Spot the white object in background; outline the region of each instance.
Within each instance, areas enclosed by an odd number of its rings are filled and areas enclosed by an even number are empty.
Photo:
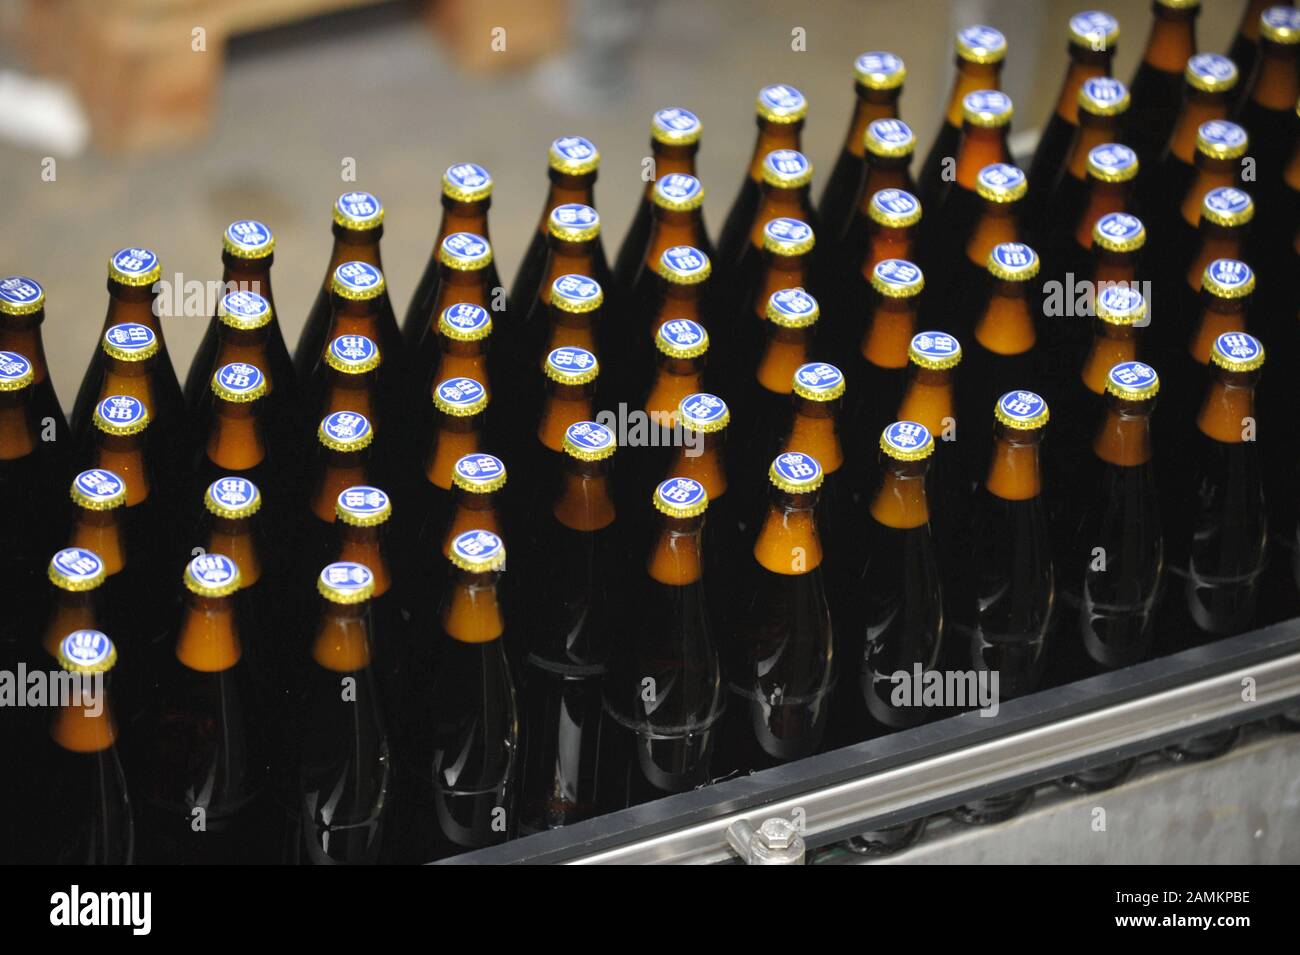
[[[90,140],[90,125],[75,94],[63,83],[36,78],[10,70],[0,70],[0,139],[61,158],[76,156],[85,150]]]

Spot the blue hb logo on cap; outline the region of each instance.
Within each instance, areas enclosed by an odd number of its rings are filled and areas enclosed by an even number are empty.
[[[222,554],[208,553],[195,556],[188,565],[188,575],[196,582],[206,587],[218,587],[229,584],[238,577],[238,567],[233,559]]]
[[[659,484],[656,491],[658,497],[675,509],[689,508],[704,502],[708,498],[704,489],[696,480],[680,477],[670,477]]]
[[[1006,47],[1006,40],[1003,34],[994,28],[984,25],[971,25],[960,30],[958,34],[959,41],[965,46],[974,49],[993,52]]]
[[[909,421],[895,421],[886,427],[883,434],[884,441],[891,447],[901,452],[914,452],[922,450],[933,441],[932,437],[928,429],[920,423]]]
[[[1201,124],[1198,128],[1198,135],[1207,142],[1216,145],[1227,147],[1234,147],[1246,143],[1248,138],[1246,131],[1239,125],[1231,121],[1216,119]]]
[[[362,563],[348,561],[341,561],[328,564],[322,571],[320,576],[322,581],[335,591],[352,592],[361,590],[372,584],[374,576],[371,570]]]
[[[813,362],[801,365],[795,372],[795,378],[807,389],[813,391],[830,391],[840,386],[844,380],[843,373],[834,365],[823,362]]]
[[[794,112],[804,107],[806,101],[802,93],[794,87],[782,84],[776,84],[763,87],[759,93],[759,99],[772,110],[779,112]]]
[[[484,483],[495,479],[505,472],[505,467],[502,461],[493,455],[480,453],[463,456],[454,465],[455,472],[466,480],[476,483]]]
[[[382,205],[375,195],[362,191],[350,191],[341,195],[336,202],[336,209],[343,215],[354,220],[364,221],[377,217],[382,211]]]
[[[1104,215],[1096,222],[1095,229],[1105,235],[1116,240],[1127,240],[1135,237],[1144,231],[1144,225],[1138,217],[1125,212],[1112,212]]]
[[[1046,411],[1047,407],[1045,400],[1037,394],[1029,391],[1013,391],[1005,394],[999,399],[999,406],[1006,415],[1013,419],[1023,421],[1032,421],[1038,418]]]
[[[1014,270],[1031,266],[1038,258],[1037,253],[1027,244],[1016,242],[998,243],[993,249],[991,253],[993,259],[1005,268]]]
[[[801,152],[791,149],[777,149],[767,153],[763,161],[764,165],[782,178],[792,178],[803,175],[811,168],[807,159]]]
[[[251,250],[259,249],[272,242],[272,233],[266,225],[256,220],[236,220],[227,227],[226,236],[233,243],[243,248]]]
[[[1104,169],[1115,171],[1123,171],[1133,166],[1137,161],[1137,156],[1134,150],[1122,144],[1114,143],[1106,143],[1094,147],[1089,153],[1089,159],[1096,165]]]
[[[474,163],[467,162],[454,164],[447,169],[445,174],[448,180],[462,189],[471,190],[478,189],[492,182],[490,174],[486,168]]]
[[[595,422],[587,421],[580,421],[569,426],[566,430],[566,436],[570,442],[580,448],[595,451],[603,450],[613,444],[615,439],[611,430]]]
[[[1080,36],[1093,40],[1103,40],[1119,29],[1118,21],[1111,15],[1102,11],[1087,11],[1073,15],[1069,21],[1071,31]]]
[[[556,206],[552,211],[550,218],[557,225],[568,227],[585,228],[599,224],[599,215],[594,208],[584,204],[576,203],[567,203]]]
[[[1094,76],[1085,80],[1083,84],[1084,94],[1095,102],[1108,105],[1118,102],[1126,96],[1128,91],[1124,83],[1114,78],[1102,76]]]
[[[1009,189],[1018,187],[1025,179],[1025,173],[1017,166],[1007,163],[994,163],[983,167],[979,172],[977,177],[979,181],[989,187]]]
[[[589,277],[577,274],[565,274],[556,279],[552,286],[552,294],[573,302],[583,302],[590,301],[603,293],[599,283]]]
[[[1221,82],[1226,81],[1237,75],[1238,71],[1236,66],[1230,58],[1214,53],[1204,52],[1193,55],[1188,61],[1188,68],[1196,75],[1209,79]]]
[[[484,327],[490,322],[490,316],[486,309],[472,303],[458,303],[447,308],[444,312],[444,317],[447,322],[454,327],[466,331],[475,331]]]
[[[901,58],[892,53],[881,51],[872,51],[860,54],[855,61],[855,68],[858,72],[886,76],[892,76],[904,69],[904,64]]]
[[[350,411],[337,411],[325,417],[321,425],[322,430],[330,437],[341,442],[350,442],[366,435],[371,429],[370,423],[364,415]]]
[[[593,143],[584,137],[578,136],[556,138],[553,142],[552,148],[557,154],[571,161],[586,161],[597,154],[597,149]]]
[[[882,260],[875,265],[872,272],[879,280],[891,286],[906,287],[919,283],[922,279],[922,272],[918,266],[906,260],[890,258]]]
[[[354,291],[361,292],[371,289],[383,281],[382,275],[378,269],[368,263],[357,261],[349,261],[338,266],[335,272],[335,278],[343,286]]]
[[[905,190],[894,188],[887,188],[876,192],[873,196],[871,201],[877,208],[894,215],[908,215],[914,212],[919,206],[919,202],[915,196]]]
[[[132,396],[115,395],[107,397],[100,402],[97,408],[97,413],[103,420],[121,425],[131,425],[144,419],[148,413],[143,402]]]
[[[465,376],[446,380],[437,385],[437,392],[444,402],[452,406],[465,407],[475,404],[485,393],[484,385],[473,379]]]
[[[867,129],[867,135],[877,141],[891,145],[900,145],[914,141],[914,134],[908,125],[900,119],[886,118],[876,120],[870,123]]]
[[[489,531],[480,529],[466,531],[457,536],[452,543],[452,549],[460,556],[474,563],[481,563],[493,560],[503,549],[503,541],[499,536]]]
[[[1128,361],[1113,365],[1108,374],[1109,379],[1122,389],[1137,390],[1144,389],[1157,381],[1157,374],[1151,366],[1139,361]]]
[[[685,416],[696,422],[707,423],[718,420],[728,413],[728,407],[722,399],[713,394],[700,392],[690,395],[681,401],[680,408]]]
[[[16,352],[6,351],[0,351],[0,379],[13,381],[21,379],[31,372],[32,366],[29,360]]]
[[[597,361],[596,356],[589,351],[579,347],[566,346],[554,349],[547,355],[547,363],[561,373],[568,373],[585,371],[596,365]]]
[[[260,497],[260,491],[253,482],[245,478],[233,476],[225,476],[214,480],[208,489],[208,493],[214,501],[228,508],[241,508],[252,503]]]
[[[1130,313],[1141,308],[1144,302],[1143,297],[1139,291],[1127,285],[1121,284],[1105,284],[1098,294],[1097,301],[1108,310],[1119,314]]]
[[[125,486],[123,479],[113,472],[102,469],[90,469],[79,473],[74,479],[74,486],[86,497],[98,500],[108,500],[120,494]]]
[[[791,483],[798,484],[812,483],[822,474],[822,468],[815,458],[801,452],[788,451],[778,455],[772,466],[779,475]]]
[[[1258,358],[1264,348],[1257,338],[1247,333],[1238,331],[1222,333],[1215,341],[1214,349],[1222,356],[1234,362],[1245,363]]]
[[[267,299],[258,293],[246,290],[235,290],[226,294],[222,300],[222,307],[226,314],[245,319],[259,318],[270,311],[270,305]]]
[[[105,334],[105,340],[121,350],[128,351],[136,351],[144,349],[154,344],[156,340],[156,335],[150,327],[137,323],[123,323],[109,327]]]
[[[818,310],[818,303],[812,295],[800,288],[781,289],[770,296],[769,303],[778,311],[795,318],[802,318]]]
[[[960,344],[954,336],[940,331],[926,331],[915,334],[911,341],[911,348],[925,357],[936,359],[942,359],[947,358],[961,351]]]
[[[672,173],[658,179],[654,187],[657,192],[668,198],[679,202],[689,200],[699,195],[702,190],[702,186],[698,178],[691,175],[679,173]]]
[[[241,362],[233,362],[223,366],[217,371],[218,378],[224,388],[230,391],[241,394],[251,392],[263,385],[265,379],[262,371],[252,364]]]
[[[977,90],[966,94],[963,100],[964,105],[973,112],[986,113],[999,116],[1010,111],[1013,105],[1009,96],[1001,91],[993,90]]]
[[[1276,30],[1300,31],[1300,10],[1289,5],[1278,5],[1267,8],[1261,15],[1261,20]]]
[[[1253,271],[1247,263],[1236,259],[1221,258],[1213,261],[1208,268],[1211,278],[1220,285],[1226,288],[1234,288],[1246,285],[1253,279]]]
[[[1206,193],[1203,203],[1207,207],[1227,215],[1239,214],[1252,206],[1252,199],[1247,193],[1235,187],[1227,186],[1213,189]]]
[[[363,485],[355,485],[347,488],[341,492],[338,498],[339,505],[345,510],[355,515],[364,516],[380,513],[389,507],[390,499],[386,492],[376,487]]]
[[[104,564],[100,557],[92,551],[76,547],[70,547],[58,551],[52,559],[51,564],[62,577],[75,582],[92,580],[104,571]]]
[[[777,217],[768,221],[764,227],[764,233],[775,241],[780,242],[802,242],[812,238],[813,234],[812,228],[802,220],[786,217]]]
[[[110,638],[102,631],[91,629],[76,630],[64,637],[60,644],[61,656],[76,664],[87,667],[99,665],[106,661],[113,652],[113,644]]]
[[[700,127],[700,122],[697,116],[690,111],[683,108],[673,107],[658,110],[653,115],[653,121],[655,125],[664,130],[675,134],[683,134],[691,132]]]
[[[23,276],[14,275],[0,279],[0,299],[19,305],[29,305],[39,300],[44,293],[42,287],[36,280]]]
[[[346,364],[359,364],[370,361],[378,354],[378,346],[369,338],[362,335],[341,335],[333,339],[330,344],[330,352],[339,361]]]
[[[691,246],[674,246],[665,250],[661,257],[663,262],[675,272],[682,274],[689,274],[697,272],[708,266],[709,262],[707,255],[701,251]]]
[[[697,344],[706,337],[706,332],[700,324],[690,319],[674,319],[661,324],[658,334],[662,338],[674,346],[685,347]]]
[[[115,253],[112,259],[113,266],[117,271],[127,275],[144,275],[158,266],[158,257],[152,250],[141,248],[124,248]]]
[[[443,249],[450,255],[456,258],[468,261],[478,260],[486,256],[490,250],[487,240],[475,234],[466,232],[456,232],[448,235],[443,241]]]

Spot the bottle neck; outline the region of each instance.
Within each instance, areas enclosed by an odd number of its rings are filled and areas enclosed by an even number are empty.
[[[449,558],[452,542],[462,533],[469,530],[485,530],[503,537],[496,492],[482,493],[473,493],[455,489],[455,507],[451,521],[444,534],[442,542],[442,555]]]
[[[95,590],[71,592],[55,587],[52,591],[49,610],[41,642],[43,648],[50,658],[57,660],[60,642],[69,634],[84,629],[98,629],[99,622],[94,611],[98,595]]]
[[[966,259],[980,270],[986,269],[989,255],[995,246],[1002,243],[1021,241],[1018,219],[1019,202],[1001,203],[981,200],[979,214],[965,247]]]
[[[763,160],[769,152],[780,149],[800,150],[803,121],[784,124],[776,124],[757,118],[758,132],[749,168],[749,177],[754,184],[761,184],[763,180],[762,173]]]
[[[815,514],[816,494],[789,494],[774,490],[752,553],[760,566],[773,573],[789,576],[796,576],[811,572],[821,565],[823,555]]]
[[[234,602],[230,597],[213,598],[187,594],[183,615],[175,649],[176,658],[187,668],[199,672],[221,672],[234,667],[243,655],[238,630]]]
[[[875,90],[855,83],[856,94],[854,108],[846,137],[842,148],[844,152],[860,159],[865,155],[864,140],[866,130],[871,123],[879,119],[893,119],[899,116],[898,102],[902,91],[902,86],[889,90]]]
[[[1192,358],[1202,366],[1208,366],[1214,342],[1221,334],[1246,328],[1246,314],[1249,308],[1250,298],[1225,300],[1212,295],[1202,289],[1200,296],[1202,306],[1188,343],[1188,350]]]
[[[1133,467],[1145,464],[1151,459],[1150,416],[1152,401],[1126,401],[1108,397],[1105,416],[1093,441],[1094,454],[1103,462],[1120,467]]]
[[[798,328],[787,328],[765,321],[766,340],[755,373],[759,386],[771,394],[787,394],[791,392],[794,375],[800,366],[808,362],[811,345],[812,327]]]
[[[691,285],[679,285],[660,278],[659,283],[660,293],[656,309],[652,317],[648,331],[650,340],[646,347],[654,349],[653,340],[663,322],[673,319],[690,319],[708,327],[708,323],[704,321],[703,304],[707,295],[708,281]]]
[[[228,518],[215,516],[210,517],[206,551],[210,553],[224,554],[232,559],[240,570],[240,590],[250,589],[260,581],[262,574],[262,564],[253,518]]]
[[[96,431],[94,457],[92,467],[113,472],[123,479],[126,489],[126,507],[133,507],[147,500],[152,491],[151,478],[146,462],[144,447],[146,431],[131,435],[111,435]]]
[[[336,503],[339,495],[349,487],[369,484],[367,477],[367,458],[365,450],[346,452],[318,446],[317,478],[314,482],[314,493],[312,499],[312,511],[316,518],[325,524],[333,524],[336,518]]]
[[[1300,46],[1293,44],[1285,46],[1261,39],[1259,56],[1250,96],[1251,102],[1261,109],[1278,112],[1293,110],[1300,92]]]
[[[969,93],[981,90],[1000,90],[1001,62],[990,64],[978,64],[969,62],[958,57],[956,61],[956,73],[945,113],[945,121],[951,128],[960,129],[963,123],[963,99]]]
[[[146,286],[135,287],[122,285],[110,279],[108,283],[109,299],[108,308],[101,335],[114,325],[128,323],[140,324],[149,327],[159,339],[159,353],[164,353],[166,349],[162,337],[161,325],[154,310],[155,296],[150,287]]]
[[[951,369],[928,369],[913,365],[910,369],[903,397],[896,416],[897,420],[918,422],[928,429],[937,443],[950,433],[955,437],[956,414]]]
[[[761,186],[759,208],[753,222],[749,238],[751,247],[756,251],[762,251],[764,244],[764,231],[768,222],[779,217],[791,218],[806,222],[809,220],[808,186],[794,188],[778,188],[763,182]]]
[[[157,359],[158,355],[139,361],[123,361],[105,354],[104,359],[104,376],[98,397],[98,401],[111,395],[123,395],[136,398],[148,408],[153,409],[157,407],[154,396],[152,368]]]
[[[374,398],[377,373],[373,371],[365,374],[349,374],[327,366],[326,375],[326,393],[322,405],[317,411],[321,418],[340,411],[348,411],[364,415],[371,423],[378,422]],[[453,373],[439,374],[436,380],[452,377]]]
[[[546,203],[537,230],[544,239],[549,235],[549,216],[558,205],[573,204],[585,205],[594,208],[594,185],[596,177],[594,172],[582,175],[573,175],[560,172],[554,169],[547,169],[550,182]]]
[[[1228,98],[1226,93],[1209,92],[1187,87],[1185,91],[1185,99],[1169,143],[1169,153],[1176,160],[1188,166],[1194,165],[1197,152],[1196,147],[1198,130],[1203,123],[1213,120],[1222,120],[1228,117]]]
[[[458,201],[445,195],[441,196],[442,215],[431,258],[436,262],[442,242],[450,233],[465,232],[489,238],[488,223],[488,213],[491,202],[490,196],[484,199],[471,202]]]
[[[702,208],[691,210],[671,210],[652,205],[651,229],[644,259],[644,268],[653,273],[664,252],[669,248],[680,246],[702,247],[707,236],[702,222]],[[592,275],[591,271],[578,273]]]
[[[759,321],[766,321],[766,306],[772,294],[785,289],[810,287],[811,254],[795,255],[780,255],[764,250],[762,272],[753,301],[751,312]]]
[[[1076,247],[1082,250],[1090,249],[1092,241],[1092,231],[1097,221],[1107,214],[1114,212],[1127,212],[1129,208],[1129,199],[1131,183],[1115,183],[1105,182],[1089,177],[1088,182],[1087,197],[1081,214],[1076,224],[1074,235]]]
[[[440,275],[437,294],[429,318],[431,332],[436,335],[438,318],[445,309],[451,305],[461,303],[476,305],[494,314],[497,312],[493,307],[493,289],[488,285],[489,273],[487,267],[474,270],[458,270],[440,264]],[[549,296],[549,285],[546,292]]]
[[[1095,395],[1103,395],[1110,369],[1119,363],[1136,360],[1138,351],[1138,330],[1132,326],[1118,326],[1093,318],[1093,333],[1087,354],[1083,363],[1080,376],[1084,386]]]
[[[647,565],[647,571],[652,580],[667,586],[682,587],[701,582],[703,572],[702,535],[703,517],[681,519],[664,517],[660,520],[654,543]]]
[[[550,305],[553,281],[564,275],[572,274],[595,277],[602,271],[599,267],[599,238],[594,238],[586,241],[574,242],[562,240],[552,235],[547,237],[549,250],[546,272],[538,290],[539,301],[545,305]]]
[[[1079,124],[1078,93],[1086,80],[1096,77],[1107,77],[1111,75],[1112,53],[1110,49],[1099,51],[1071,44],[1070,49],[1070,62],[1058,98],[1055,111],[1056,115],[1072,126]]]
[[[970,193],[976,192],[979,172],[987,165],[998,163],[1009,163],[1011,159],[1007,145],[1007,126],[989,128],[963,123],[961,140],[956,159],[956,183]]]
[[[859,347],[860,354],[869,364],[881,369],[901,369],[907,367],[910,342],[916,332],[917,318],[917,297],[893,298],[878,296],[876,306],[869,315]]]
[[[392,585],[392,578],[386,544],[386,524],[363,527],[354,526],[337,520],[339,543],[337,561],[361,563],[372,571],[374,578],[374,595],[376,599],[388,593]]]
[[[609,526],[615,521],[615,514],[608,462],[582,462],[567,456],[561,479],[560,488],[552,507],[553,516],[562,525],[576,532],[594,532]]]
[[[549,309],[550,319],[546,342],[538,358],[539,368],[553,349],[564,347],[574,347],[586,350],[600,357],[596,337],[596,329],[600,326],[602,319],[600,310],[577,314],[559,310],[553,306]]]
[[[1199,249],[1186,274],[1186,282],[1195,292],[1202,288],[1202,279],[1205,268],[1213,261],[1220,258],[1242,259],[1246,236],[1246,226],[1228,227],[1202,221],[1199,228]]]
[[[793,400],[793,412],[790,429],[781,447],[799,449],[815,458],[828,477],[838,471],[844,463],[844,454],[837,426],[837,416],[839,412],[840,401],[812,401],[796,395]]]
[[[664,143],[651,139],[651,148],[654,159],[653,177],[646,181],[643,194],[645,201],[650,202],[656,180],[669,175],[696,175],[696,155],[700,144],[678,145]]]
[[[674,448],[673,456],[666,476],[689,478],[699,483],[704,489],[711,504],[715,505],[728,489],[728,477],[725,462],[724,451],[726,438],[725,431],[702,433],[683,432],[686,436],[694,439],[694,454],[690,444],[684,443]]]
[[[1106,284],[1117,284],[1132,285],[1136,281],[1139,250],[1124,252],[1113,251],[1101,248],[1094,244],[1092,248],[1093,271],[1092,278],[1095,284],[1099,288]]]
[[[41,329],[45,314],[43,309],[31,314],[20,316],[0,316],[0,350],[17,352],[25,357],[31,364],[34,384],[39,385],[44,384],[48,378],[48,368]]]
[[[1189,187],[1182,200],[1180,211],[1183,221],[1194,228],[1199,224],[1203,200],[1207,193],[1216,188],[1238,185],[1239,160],[1216,159],[1197,153],[1194,162],[1195,174]]]
[[[483,644],[499,639],[504,631],[504,623],[497,591],[498,573],[472,573],[456,569],[449,585],[447,596],[442,605],[441,619],[444,632],[455,641],[470,644]]]
[[[327,349],[332,341],[339,336],[365,336],[382,348],[385,338],[381,333],[380,313],[382,296],[363,301],[346,299],[335,294],[331,296],[332,318],[329,333],[324,340],[323,347]]]
[[[228,252],[223,252],[223,294],[238,290],[250,292],[260,295],[269,302],[274,302],[271,286],[271,277],[270,272],[274,257],[270,255],[260,259],[243,259],[233,256]],[[271,322],[275,323],[276,317],[273,310]]]
[[[55,712],[50,729],[50,735],[55,744],[72,753],[94,753],[106,751],[115,744],[117,730],[106,688],[107,678],[99,678],[83,675],[80,691],[70,693],[68,701]]]
[[[425,460],[425,475],[428,482],[444,490],[451,490],[455,462],[464,456],[481,450],[482,415],[456,417],[438,412],[436,418],[432,440]]]
[[[701,390],[703,367],[702,358],[685,359],[668,357],[660,354],[655,376],[645,401],[643,409],[655,425],[664,428],[671,427],[674,423],[676,411],[682,399]]]
[[[900,157],[880,157],[869,154],[866,158],[864,172],[858,193],[857,212],[864,217],[869,217],[871,200],[875,193],[884,189],[898,189],[911,192],[915,187],[910,180],[908,169],[912,156]]]
[[[220,469],[227,471],[247,471],[261,464],[266,459],[266,449],[258,414],[258,402],[239,403],[226,401],[218,398],[214,404],[214,416],[206,443],[206,453],[209,460]]]
[[[1255,431],[1255,385],[1258,373],[1233,373],[1215,368],[1197,419],[1197,425],[1202,434],[1215,441],[1229,445],[1237,445],[1253,439]]]
[[[103,563],[106,577],[111,577],[119,573],[125,566],[126,554],[119,516],[121,512],[118,508],[107,510],[92,510],[76,506],[69,546],[84,548],[97,554]]]
[[[869,245],[859,269],[862,279],[868,283],[876,265],[886,259],[893,258],[914,261],[916,226],[900,227],[892,227],[872,222],[869,233]]]
[[[316,664],[329,672],[352,673],[368,668],[371,657],[368,611],[369,602],[343,605],[322,599],[322,606],[312,648],[312,657]]]
[[[1154,17],[1143,56],[1143,66],[1166,73],[1181,74],[1189,58],[1196,53],[1195,18],[1199,11],[1195,9],[1173,10],[1158,4],[1155,7]]]
[[[998,425],[995,431],[994,447],[985,486],[988,493],[1007,501],[1022,501],[1037,497],[1041,492],[1041,478],[1038,452],[1040,440],[1040,431],[1018,431]]]
[[[1108,143],[1117,141],[1122,115],[1100,116],[1087,113],[1080,113],[1077,131],[1073,139],[1071,151],[1067,164],[1068,173],[1077,182],[1083,183],[1087,177],[1087,162],[1090,151],[1096,147]]]
[[[0,461],[10,461],[26,458],[37,449],[37,436],[30,401],[31,388],[25,388],[19,391],[0,393]]]
[[[265,381],[266,393],[268,397],[274,390],[272,363],[268,355],[268,347],[272,325],[268,324],[257,329],[248,329],[244,330],[233,328],[223,323],[219,323],[217,336],[218,344],[218,353],[213,365],[220,367],[232,363],[243,363],[250,364],[263,371]]]
[[[594,383],[585,385],[564,385],[553,382],[548,379],[536,435],[542,445],[553,452],[563,453],[563,441],[565,432],[569,426],[577,422],[592,420]]]
[[[883,466],[881,479],[870,507],[871,516],[883,526],[901,530],[907,530],[925,526],[929,520],[928,502],[925,489],[926,462],[903,462],[887,459]]]
[[[1035,321],[1027,294],[1027,287],[1031,282],[1016,282],[994,281],[986,306],[982,311],[975,327],[975,336],[978,343],[990,352],[1006,356],[1023,354],[1032,349],[1036,341]]]

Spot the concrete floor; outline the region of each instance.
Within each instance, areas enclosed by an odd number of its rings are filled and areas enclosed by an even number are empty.
[[[905,57],[909,72],[901,111],[926,147],[938,124],[949,76],[953,25],[985,19],[1011,36],[1008,87],[1018,105],[1015,129],[1032,129],[1050,112],[1065,60],[1064,23],[1083,4],[1058,0],[769,0],[714,2],[659,0],[646,6],[638,43],[625,63],[630,77],[624,97],[605,105],[577,107],[560,95],[556,63],[497,76],[469,76],[457,69],[407,3],[235,40],[232,44],[212,133],[204,143],[129,161],[91,154],[58,162],[56,182],[41,181],[41,156],[0,144],[8,213],[0,237],[0,274],[29,273],[46,286],[49,303],[46,341],[54,380],[65,403],[70,403],[104,314],[106,259],[124,245],[152,246],[162,258],[164,275],[203,281],[220,278],[220,236],[233,217],[265,220],[277,234],[276,295],[291,348],[329,260],[331,203],[346,187],[370,190],[386,204],[385,264],[400,315],[428,257],[438,218],[439,175],[453,161],[472,160],[488,166],[496,180],[491,226],[503,277],[508,283],[545,198],[545,148],[559,133],[582,133],[598,144],[604,158],[597,192],[609,255],[617,249],[638,195],[650,113],[662,105],[684,105],[696,111],[706,123],[699,170],[707,191],[706,220],[716,230],[725,216],[753,144],[753,94],[766,82],[798,85],[811,102],[804,147],[823,177],[837,154],[851,107],[852,58],[864,49],[889,49]],[[1107,0],[1123,27],[1116,74],[1127,79],[1140,56],[1150,17],[1147,0]],[[1198,26],[1203,49],[1226,50],[1243,4],[1210,0]],[[207,321],[202,318],[174,318],[166,324],[169,347],[182,375]],[[339,179],[344,156],[357,160],[356,184]],[[792,27],[806,28],[807,52],[791,51]],[[8,50],[3,59],[20,64],[22,51]]]

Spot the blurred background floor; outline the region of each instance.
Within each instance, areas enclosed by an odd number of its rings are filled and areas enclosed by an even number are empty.
[[[909,68],[901,114],[917,131],[921,156],[937,128],[951,73],[952,35],[957,25],[985,21],[1007,33],[1010,44],[1005,86],[1017,104],[1016,131],[1037,127],[1050,111],[1065,64],[1065,21],[1085,4],[1055,0],[754,0],[661,0],[604,7],[605,0],[571,0],[564,36],[570,45],[549,59],[501,72],[467,72],[426,23],[423,4],[406,0],[302,22],[231,39],[210,131],[202,141],[124,158],[91,151],[57,160],[55,181],[42,180],[42,152],[0,143],[8,210],[0,234],[0,274],[29,274],[44,283],[49,301],[45,334],[52,374],[65,405],[71,402],[104,315],[106,259],[118,247],[144,244],[160,253],[165,278],[220,280],[221,230],[235,217],[266,221],[276,234],[275,294],[292,348],[330,256],[330,204],[346,188],[370,190],[386,204],[383,260],[400,316],[428,257],[437,225],[440,173],[454,161],[471,160],[487,166],[495,178],[491,227],[503,280],[509,283],[545,199],[546,146],[557,134],[580,133],[595,141],[603,156],[597,195],[608,255],[616,251],[637,200],[651,112],[665,105],[684,105],[700,115],[706,127],[698,166],[706,191],[706,223],[717,230],[734,196],[754,141],[753,98],[760,85],[781,81],[799,87],[811,102],[803,143],[817,170],[815,196],[841,145],[852,103],[852,60],[863,49],[885,49],[901,54]],[[1147,0],[1107,0],[1122,27],[1115,75],[1128,80],[1140,56],[1151,18]],[[1207,0],[1197,28],[1202,49],[1225,51],[1242,11],[1239,0]],[[164,333],[182,376],[207,319],[168,318]],[[526,18],[564,4],[500,4],[505,38],[530,28]],[[610,59],[588,56],[590,38],[611,23],[631,40]],[[0,66],[23,69],[25,52],[12,44],[0,54]],[[496,25],[494,0],[482,0],[475,10]],[[340,178],[346,157],[356,159],[356,183]],[[806,51],[792,50],[792,29],[806,30]]]

